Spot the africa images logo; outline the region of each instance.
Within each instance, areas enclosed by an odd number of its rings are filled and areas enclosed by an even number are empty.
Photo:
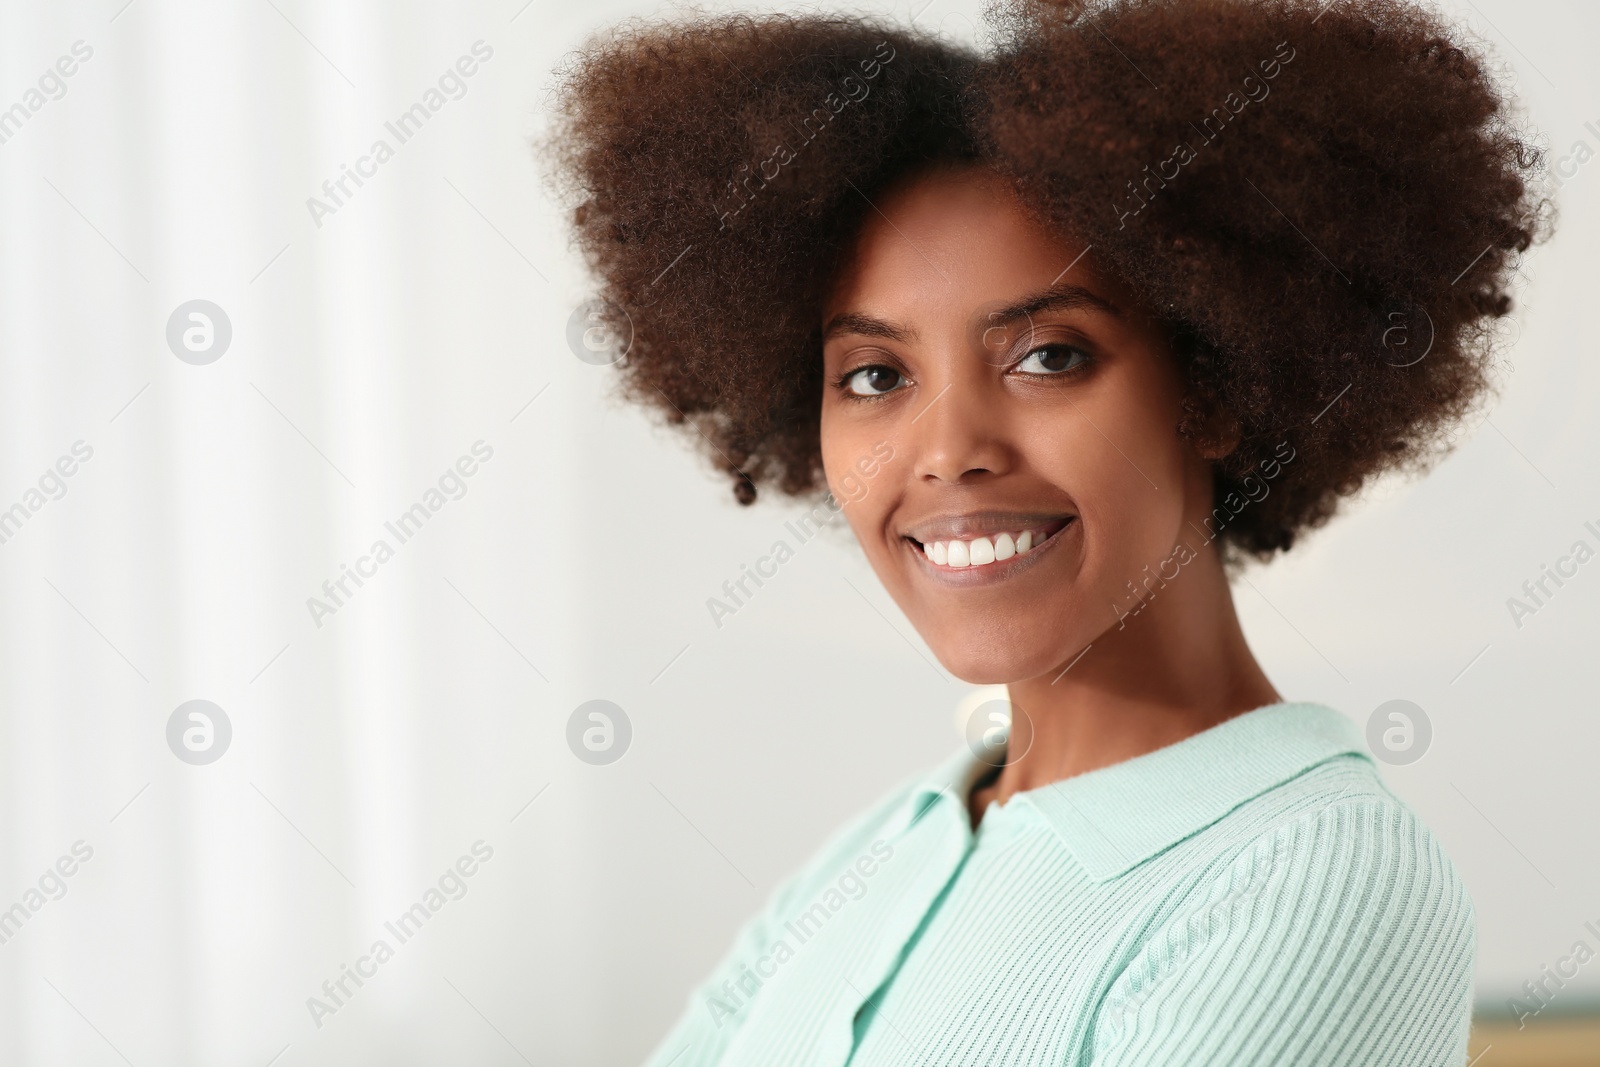
[[[1520,630],[1524,625],[1524,618],[1535,615],[1547,606],[1567,583],[1578,576],[1582,566],[1595,557],[1597,551],[1588,541],[1580,537],[1575,540],[1566,554],[1557,557],[1552,565],[1541,562],[1539,575],[1523,582],[1521,589],[1523,597],[1507,597],[1506,605],[1515,627]],[[1583,528],[1600,543],[1600,527],[1593,521],[1586,521]]]
[[[322,228],[324,217],[337,214],[366,182],[377,176],[379,166],[393,159],[399,148],[418,134],[427,122],[450,102],[464,98],[469,91],[468,80],[494,56],[494,49],[481,39],[471,44],[470,55],[463,54],[437,78],[436,85],[425,89],[420,99],[392,120],[384,122],[384,128],[394,141],[381,137],[372,142],[367,153],[356,158],[354,168],[341,162],[339,175],[325,180],[321,187],[324,197],[310,196],[305,204],[317,229]]]
[[[394,957],[397,949],[416,937],[426,923],[449,903],[464,898],[470,890],[469,881],[494,855],[494,848],[480,838],[471,845],[470,855],[463,854],[441,874],[436,883],[426,888],[419,899],[413,903],[394,920],[385,922],[384,927],[395,943],[381,936],[375,940],[367,953],[356,958],[354,967],[342,963],[338,976],[324,981],[319,995],[307,997],[306,1006],[317,1029],[322,1029],[326,1017],[336,1015],[368,981],[378,976],[380,967]]]

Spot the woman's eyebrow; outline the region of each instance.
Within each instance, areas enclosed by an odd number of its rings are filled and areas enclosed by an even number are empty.
[[[1009,321],[1042,312],[1090,308],[1119,318],[1123,315],[1115,305],[1087,288],[1075,285],[1054,285],[987,316],[988,322]],[[852,311],[835,315],[824,327],[822,337],[824,342],[841,333],[882,338],[904,344],[913,344],[916,338],[915,329]]]
[[[1054,285],[1040,292],[990,314],[987,320],[991,322],[1008,321],[1047,311],[1059,311],[1087,308],[1097,310],[1118,318],[1122,317],[1121,310],[1104,298],[1090,290],[1077,285]]]
[[[822,338],[824,342],[838,334],[854,334],[885,339],[908,345],[914,343],[916,338],[916,330],[859,313],[848,312],[835,315],[823,328]]]

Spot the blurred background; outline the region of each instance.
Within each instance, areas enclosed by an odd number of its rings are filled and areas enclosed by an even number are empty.
[[[308,0],[11,0],[0,7],[0,438],[0,910],[0,1063],[11,1065],[632,1064],[647,1055],[744,919],[843,820],[961,743],[957,715],[973,689],[943,671],[877,584],[842,522],[806,544],[754,598],[716,626],[705,602],[767,549],[805,505],[770,497],[745,510],[684,439],[620,404],[580,312],[590,290],[530,140],[546,128],[552,72],[589,33],[629,16],[674,13],[647,2],[312,3]],[[1496,403],[1427,480],[1383,482],[1284,560],[1248,572],[1235,591],[1249,637],[1280,692],[1337,706],[1364,727],[1387,701],[1411,701],[1432,735],[1417,750],[1385,753],[1384,777],[1440,835],[1477,901],[1480,1063],[1600,1063],[1600,857],[1596,857],[1600,563],[1584,563],[1530,613],[1509,604],[1581,540],[1600,548],[1600,349],[1593,317],[1600,221],[1600,9],[1581,0],[1452,0],[1446,8],[1496,51],[1559,178],[1560,230],[1524,264]],[[978,0],[857,5],[965,41],[981,32]]]

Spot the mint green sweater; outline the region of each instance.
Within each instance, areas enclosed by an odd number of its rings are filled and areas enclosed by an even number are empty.
[[[881,1067],[1011,1065],[1170,1067],[1325,1064],[1418,1067],[1464,1064],[1471,1007],[1476,922],[1471,897],[1434,836],[1382,782],[1352,721],[1320,704],[1286,703],[1259,708],[1158,751],[992,803],[974,833],[963,800],[987,767],[964,749],[930,775],[899,789],[839,833],[752,920],[649,1061],[650,1067]]]

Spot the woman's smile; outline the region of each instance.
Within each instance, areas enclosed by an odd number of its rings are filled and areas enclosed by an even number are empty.
[[[918,537],[908,534],[902,538],[912,558],[913,567],[928,580],[959,588],[1003,582],[1038,565],[1063,539],[1063,534],[1076,524],[1076,516],[1069,515],[1029,524],[1000,520],[1000,532],[972,533],[972,529],[995,526],[995,517],[973,514],[921,524]]]

